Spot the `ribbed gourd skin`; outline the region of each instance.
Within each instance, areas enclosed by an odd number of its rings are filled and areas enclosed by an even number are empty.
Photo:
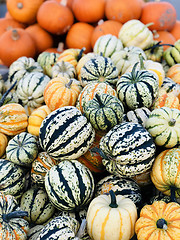
[[[105,135],[101,138],[100,143],[100,148],[105,156],[102,161],[104,165],[109,172],[113,174],[115,173],[120,176],[131,177],[144,172],[150,168],[154,162],[155,156],[156,147],[152,137],[146,129],[141,125],[136,123],[128,122],[124,122],[114,127]]]
[[[70,106],[65,106],[67,107],[62,107],[50,113],[43,121],[40,128],[39,137],[39,141],[42,148],[52,157],[56,160],[67,160],[76,159],[86,152],[92,144],[94,140],[95,136],[95,131],[90,123],[88,122],[86,117],[82,115],[80,111],[76,107]]]

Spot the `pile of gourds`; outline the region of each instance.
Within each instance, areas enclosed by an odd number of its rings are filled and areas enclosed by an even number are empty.
[[[154,39],[150,26],[133,15],[133,19],[124,20],[117,36],[111,33],[103,34],[97,38],[91,50],[87,51],[87,46],[77,47],[68,47],[61,52],[39,51],[35,58],[25,55],[19,57],[8,65],[8,76],[0,75],[0,235],[1,239],[26,240],[61,239],[126,240],[163,239],[161,240],[180,239],[180,79],[180,38],[176,39],[173,44],[168,45]],[[62,4],[52,0],[48,0],[45,4]],[[171,24],[169,20],[165,28],[173,29]],[[78,1],[73,0],[74,9]],[[84,20],[76,15],[78,21]],[[106,4],[117,1],[109,0]],[[71,30],[67,30],[66,37]]]

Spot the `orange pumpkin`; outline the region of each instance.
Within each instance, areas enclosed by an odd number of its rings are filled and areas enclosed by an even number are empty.
[[[2,157],[6,150],[6,148],[8,144],[8,139],[6,135],[0,132],[0,157]]]
[[[26,130],[28,123],[28,118],[25,111],[24,107],[17,103],[9,103],[11,104],[7,104],[0,107],[0,132],[5,134],[9,136],[12,136],[20,133],[26,131]]]
[[[81,0],[73,0],[72,5],[72,10],[75,17],[78,21],[82,22],[93,23],[97,22],[101,19],[104,18],[105,6],[105,0],[87,0],[89,1]]]
[[[177,42],[178,39],[180,39],[180,20],[176,20],[176,22],[174,26],[170,32],[175,38]]]
[[[108,34],[111,34],[117,37],[118,37],[119,32],[122,26],[122,23],[119,22],[115,20],[106,20],[100,19],[102,20],[99,20],[97,25],[95,27],[93,33],[92,31],[91,41],[91,45],[93,49],[95,43],[100,36]]]
[[[29,26],[25,29],[29,34],[31,36],[35,43],[37,55],[39,54],[48,48],[54,47],[53,46],[53,36],[45,30],[37,23],[36,23]]]
[[[82,88],[79,81],[74,79],[70,79],[65,77],[56,77],[49,81],[44,90],[44,100],[46,104],[52,112],[58,108],[65,106],[75,106],[76,102],[77,99],[79,94],[82,89]]]
[[[48,48],[44,51],[51,53],[58,53],[59,54],[63,52],[64,50],[64,42],[59,42],[57,46],[58,47],[54,47]]]
[[[120,0],[107,0],[106,3],[105,10],[105,14],[106,18],[110,20],[114,20],[124,23],[130,20],[135,19],[139,19],[141,15],[142,10],[143,2],[142,0],[132,0],[128,1]]]
[[[65,34],[69,29],[73,23],[74,21],[74,17],[72,11],[66,6],[53,0],[49,0],[42,3],[37,13],[37,21],[42,28],[53,34],[58,35]]]
[[[28,1],[30,0],[7,0],[6,3],[7,9],[11,16],[16,20],[20,22],[28,24],[32,24],[36,22],[36,20],[37,12],[39,8],[43,2],[45,0],[34,0]]]
[[[164,30],[165,31],[153,31],[153,36],[154,40],[159,41],[161,41],[162,44],[168,44],[173,45],[176,41],[175,37],[169,32]],[[164,51],[165,50],[171,46],[163,46]]]
[[[176,64],[174,65],[168,69],[166,76],[170,78],[175,82],[179,84],[180,84],[180,64]]]
[[[84,52],[87,53],[91,51],[92,51],[91,42],[91,36],[94,29],[95,28],[91,25],[87,23],[81,22],[77,22],[72,25],[67,34],[66,37],[65,41],[67,48],[78,48],[80,49],[84,47],[86,48]]]
[[[19,22],[14,19],[2,18],[0,18],[0,36],[8,30],[15,28],[25,28],[25,25]]]
[[[2,35],[0,38],[0,58],[3,62],[5,65],[9,66],[16,60],[20,57],[25,56],[34,58],[36,53],[36,49],[35,44],[29,33],[26,32],[25,29],[19,28],[15,28],[17,29],[13,29],[9,30],[2,34]]]
[[[155,30],[162,31],[166,30],[170,31],[174,27],[176,20],[177,17],[176,10],[172,4],[168,2],[164,1],[154,1],[152,2],[148,2],[143,6],[141,16],[140,21],[144,23],[144,24],[153,23],[153,25],[149,26],[150,31],[151,30]]]

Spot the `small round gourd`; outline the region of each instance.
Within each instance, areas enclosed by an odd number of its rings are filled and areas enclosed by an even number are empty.
[[[31,227],[30,227],[29,231],[27,233],[27,239],[30,240],[36,240],[39,235],[40,231],[46,226],[42,225],[36,225]]]
[[[23,166],[27,166],[25,167],[31,166],[31,164],[38,154],[38,145],[36,137],[27,132],[23,132],[19,134],[18,134],[11,139],[10,140],[6,148],[6,158],[10,161],[14,163]]]
[[[8,144],[8,139],[6,135],[2,133],[0,133],[0,157],[2,157],[6,151],[6,148]]]
[[[45,188],[50,200],[54,206],[58,209],[62,211],[78,211],[88,205],[91,200],[93,196],[94,190],[94,179],[92,174],[88,168],[77,160],[73,160],[69,161],[65,160],[54,166],[50,169],[45,176]]]
[[[76,78],[76,69],[71,63],[63,61],[60,61],[56,63],[52,68],[52,78],[61,77],[66,77],[71,79],[72,78]]]

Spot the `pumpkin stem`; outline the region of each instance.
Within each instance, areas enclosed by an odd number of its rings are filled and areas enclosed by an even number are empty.
[[[12,30],[12,35],[11,35],[13,40],[15,41],[19,39],[20,37],[17,30],[15,29]]]
[[[82,221],[79,229],[75,238],[76,239],[82,239],[82,237],[84,234],[86,226],[87,221],[85,220],[87,219],[82,219]]]
[[[174,45],[172,44],[161,44],[162,41],[160,41],[158,42],[150,47],[149,47],[143,50],[146,51],[151,49],[152,51],[156,48],[164,46],[169,46],[174,47]]]
[[[65,87],[70,89],[71,87],[72,82],[73,84],[73,79],[70,79],[68,83],[64,85],[66,86]]]
[[[3,221],[7,222],[11,219],[14,218],[18,218],[28,216],[28,212],[27,211],[23,211],[19,210],[21,211],[14,211],[7,214],[2,214]]]
[[[156,223],[157,228],[163,229],[166,230],[167,228],[167,221],[163,218],[159,219],[158,219]]]
[[[171,194],[170,199],[171,197],[171,202],[177,202],[176,197],[176,193],[175,195],[176,189],[176,187],[175,186],[171,186],[170,188]]]
[[[111,203],[108,205],[112,208],[117,208],[118,206],[118,205],[116,201],[116,196],[113,190],[111,189],[109,192],[111,199]]]
[[[168,123],[170,127],[171,126],[174,126],[176,122],[177,121],[173,118],[171,118]]]
[[[5,92],[0,100],[0,108],[2,106],[6,98],[6,97],[12,89],[13,89],[17,82],[17,79],[6,92]]]
[[[147,24],[144,26],[148,27],[154,24],[155,23],[151,22]]]
[[[135,63],[131,72],[132,78],[135,82],[136,79],[136,73],[135,75],[136,71],[136,68],[138,64],[138,63],[139,62]]]
[[[23,3],[22,2],[18,2],[17,4],[17,8],[20,9],[24,8],[23,7]]]
[[[80,60],[83,54],[83,53],[86,49],[84,46],[80,51],[78,55],[77,60],[78,62]]]

